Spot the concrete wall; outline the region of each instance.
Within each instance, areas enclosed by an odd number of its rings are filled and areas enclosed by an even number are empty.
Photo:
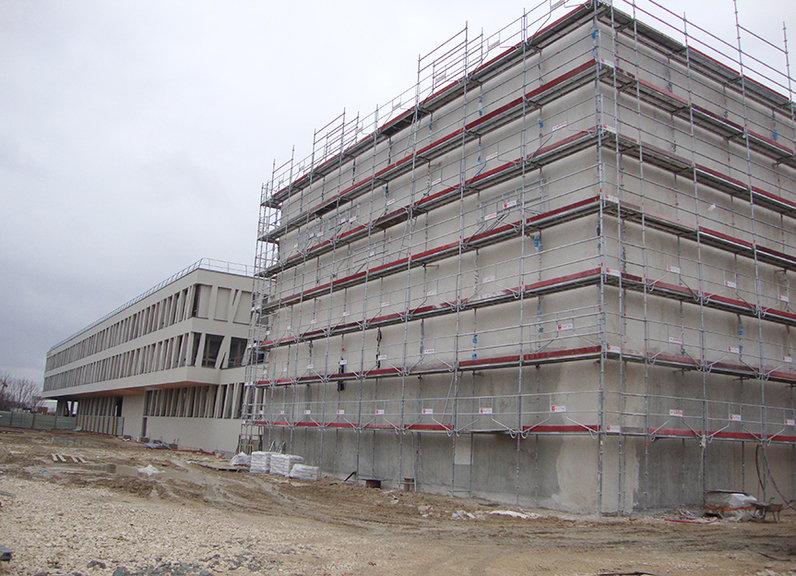
[[[148,416],[147,421],[147,434],[150,439],[178,445],[180,449],[189,449],[202,450],[210,452],[220,451],[226,453],[232,453],[236,450],[241,429],[240,420],[207,418],[173,418]]]

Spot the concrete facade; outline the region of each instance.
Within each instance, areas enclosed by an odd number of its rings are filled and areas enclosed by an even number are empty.
[[[648,24],[653,15],[632,16],[637,7],[589,2],[569,11],[530,13],[491,38],[469,38],[466,30],[418,62],[418,84],[367,118],[339,118],[316,134],[311,157],[278,167],[262,193],[251,347],[258,352],[247,372],[244,414],[249,441],[256,447],[279,443],[329,474],[381,479],[389,487],[409,482],[419,490],[486,497],[495,500],[581,512],[628,513],[639,509],[700,504],[706,489],[744,490],[766,499],[793,498],[796,485],[793,343],[789,285],[796,269],[796,174],[794,109],[786,78],[761,78],[733,54],[717,56],[710,45],[683,34],[677,40]]]
[[[69,402],[77,401],[77,426],[88,431],[132,437],[157,439],[184,447],[231,452],[236,448],[240,431],[240,408],[245,370],[244,366],[251,309],[252,272],[244,266],[209,260],[201,260],[55,346],[48,353],[45,375],[44,396],[59,401],[59,414],[70,410]]]

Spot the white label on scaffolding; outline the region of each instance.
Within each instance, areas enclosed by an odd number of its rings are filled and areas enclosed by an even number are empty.
[[[384,301],[386,302],[381,302],[381,307],[388,307],[390,306],[390,302],[388,301]]]
[[[380,361],[387,360],[387,355],[378,355],[377,360]]]
[[[681,271],[680,267],[674,266],[667,266],[667,270],[670,272],[677,274],[679,274],[682,272]]]
[[[604,58],[600,58],[600,63],[605,66],[611,67],[613,68],[614,67],[614,63],[611,61]]]
[[[343,409],[338,409],[337,411],[337,415],[343,415],[345,414],[345,410]]]
[[[349,223],[352,223],[356,221],[356,216],[352,216],[348,219]]]
[[[310,363],[311,364],[307,364],[307,369],[310,370],[314,369],[314,364]]]
[[[282,372],[287,372],[288,369],[287,366],[285,366],[282,368]]]
[[[606,432],[610,433],[614,433],[618,434],[621,433],[621,426],[617,425],[612,425],[610,424],[606,426]]]
[[[792,419],[786,419],[785,421],[785,425],[789,426],[793,426],[796,425],[796,420]]]
[[[280,415],[284,415],[285,413],[285,411],[283,410],[279,410],[278,413]]]
[[[792,363],[793,361],[793,360],[792,356],[787,355],[783,355],[782,357],[782,361],[788,363]]]
[[[728,352],[734,354],[739,354],[740,352],[740,348],[735,346],[729,346],[728,348]]]
[[[669,411],[669,415],[673,417],[683,417],[684,415],[683,410],[678,410],[670,409]]]
[[[422,410],[422,414],[426,415],[430,415],[433,414],[433,408],[423,408]]]
[[[609,125],[603,125],[604,130],[608,132],[616,134],[615,133],[617,132],[616,127]],[[613,65],[612,62],[611,65]]]
[[[730,421],[739,422],[741,421],[741,415],[739,414],[730,414]]]
[[[427,296],[432,296],[436,295],[436,291],[435,290],[431,290],[427,292]]]
[[[669,342],[672,343],[681,345],[683,344],[683,340],[680,338],[673,337],[669,337]]]
[[[573,324],[571,323],[565,323],[561,324],[557,324],[557,330],[560,331],[565,330],[569,330],[573,329]]]
[[[726,287],[734,289],[738,287],[737,286],[736,282],[728,280],[724,280],[726,281],[724,283]]]
[[[498,157],[498,152],[494,152],[486,157],[487,162],[488,161],[494,159]]]
[[[429,348],[424,351],[424,354],[428,355],[436,353],[434,348]]]
[[[789,303],[789,297],[786,295],[780,294],[778,297],[779,300],[786,303]]]
[[[611,276],[620,277],[621,275],[619,271],[614,269],[608,268],[605,269],[605,274]]]
[[[287,325],[285,329],[287,330],[291,330],[292,326],[291,325]]]
[[[486,408],[480,408],[480,414],[484,415],[488,415],[493,413],[492,408],[490,407]]]
[[[553,413],[566,413],[567,411],[566,405],[551,405],[550,412]]]
[[[484,278],[484,282],[487,283],[492,282],[495,280],[495,276],[488,276]]]
[[[385,410],[383,409],[376,409],[375,412],[376,415],[383,415],[385,414]]]
[[[310,322],[310,324],[315,324],[317,323],[317,319],[312,319]]]
[[[348,316],[352,313],[349,311],[344,311],[342,315],[344,317]]]
[[[497,217],[497,213],[490,213],[485,216],[485,220],[489,220],[494,219]]]
[[[517,205],[517,201],[515,200],[514,200],[504,203],[503,204],[503,209],[506,209],[511,208]]]
[[[387,201],[386,205],[389,206],[395,203],[397,199],[393,198],[388,201]]]
[[[269,330],[265,332],[266,337],[267,336],[271,334],[270,330]]]
[[[432,181],[431,180],[431,185],[433,186],[438,184],[441,183],[442,179],[440,178],[438,178]]]
[[[311,410],[307,409],[304,410],[304,415],[311,415]]]
[[[345,366],[347,364],[347,360],[343,359],[339,361],[339,365],[341,366]]]
[[[297,243],[293,245],[293,249],[297,249],[298,248],[298,244]]]
[[[618,353],[616,354],[621,353],[621,347],[608,344],[606,346],[606,350],[609,352]]]
[[[564,121],[552,127],[551,132],[554,132],[563,128],[567,126],[567,121]]]

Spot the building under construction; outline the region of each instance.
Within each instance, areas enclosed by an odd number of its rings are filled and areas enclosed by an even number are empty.
[[[315,134],[311,156],[275,167],[271,180],[263,187],[250,348],[254,361],[247,370],[242,441],[256,447],[280,445],[330,474],[378,480],[387,485],[501,500],[524,505],[606,513],[701,503],[706,490],[747,491],[764,500],[792,499],[796,488],[796,441],[793,350],[796,313],[789,307],[790,279],[796,277],[796,173],[794,108],[786,33],[781,47],[736,25],[738,37],[725,41],[654,4],[588,2],[575,8],[545,3],[491,37],[473,36],[466,29],[420,60],[416,85],[367,117],[341,116]],[[759,45],[771,58],[752,57]]]

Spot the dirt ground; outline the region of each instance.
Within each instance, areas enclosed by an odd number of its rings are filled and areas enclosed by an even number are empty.
[[[610,574],[796,576],[796,513],[786,510],[780,523],[717,521],[709,524],[674,522],[682,517],[675,511],[660,515],[602,519],[536,510],[511,510],[479,501],[369,488],[326,478],[311,483],[267,475],[209,469],[199,464],[224,462],[208,454],[151,449],[118,439],[79,433],[52,433],[0,429],[0,543],[13,551],[12,561],[0,563],[0,575],[177,576],[228,574],[341,575],[585,575]]]

